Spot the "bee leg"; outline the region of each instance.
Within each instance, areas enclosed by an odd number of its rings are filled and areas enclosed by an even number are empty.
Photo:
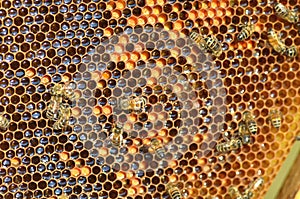
[[[269,116],[266,121],[268,121],[266,122],[270,124],[271,122],[271,118]]]

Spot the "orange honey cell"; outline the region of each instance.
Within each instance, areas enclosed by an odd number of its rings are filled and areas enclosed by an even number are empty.
[[[82,168],[81,169],[81,175],[86,176],[90,175],[91,171],[91,169],[89,167],[85,166]]]
[[[81,174],[81,170],[78,168],[75,168],[71,169],[71,176],[76,177],[77,177]]]

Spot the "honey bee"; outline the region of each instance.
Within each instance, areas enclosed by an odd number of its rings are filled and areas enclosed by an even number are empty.
[[[67,123],[68,122],[72,112],[71,113],[71,108],[66,104],[61,104],[60,107],[59,112],[60,110],[60,115],[58,120],[53,124],[53,129],[58,130],[58,129],[62,129]]]
[[[116,123],[113,128],[112,130],[112,134],[110,136],[111,141],[113,145],[117,146],[121,146],[123,142],[123,125],[120,123]]]
[[[241,25],[242,29],[240,33],[237,36],[237,40],[240,41],[246,40],[248,38],[253,34],[254,30],[254,25],[252,24],[243,24],[245,25]]]
[[[132,111],[137,112],[141,112],[145,106],[146,104],[146,98],[142,97],[135,97],[133,98],[128,99],[126,98],[122,98],[121,97],[120,102],[119,104],[122,110],[129,110],[130,112]]]
[[[48,106],[47,105],[47,110],[46,115],[48,119],[55,120],[55,121],[59,118],[60,110],[59,112],[60,106],[60,105],[62,101],[61,97],[56,96],[52,96]]]
[[[291,23],[298,23],[299,21],[299,17],[296,11],[294,9],[293,11],[289,9],[285,6],[283,4],[279,3],[276,2],[274,5],[274,9],[276,14],[283,19]]]
[[[240,193],[236,187],[231,187],[233,186],[229,187],[229,191],[228,189],[230,195],[232,199],[244,199],[242,194]]]
[[[251,142],[251,136],[250,132],[249,132],[247,127],[245,123],[245,121],[244,123],[243,121],[239,123],[239,133],[242,139],[243,144],[250,144]]]
[[[204,38],[199,34],[195,32],[191,32],[190,34],[190,38],[195,42],[200,45],[201,48],[207,52],[211,52],[214,56],[219,57],[222,53],[221,44],[219,42],[216,37],[212,36],[207,36],[209,37]]]
[[[7,129],[9,125],[9,120],[5,117],[2,115],[0,115],[0,128],[5,129]]]
[[[182,198],[179,188],[175,185],[177,184],[172,183],[168,183],[170,184],[167,184],[166,188],[168,193],[171,197],[173,199],[182,199]]]
[[[260,190],[262,189],[264,182],[263,178],[261,177],[258,178],[251,183],[250,184],[246,190],[244,191],[243,195],[245,199],[249,199],[255,197]]]
[[[269,43],[275,51],[281,54],[287,53],[286,52],[287,48],[286,47],[282,40],[281,40],[275,32],[271,29],[269,29],[268,32],[268,41]]]
[[[271,110],[268,119],[275,128],[279,129],[281,125],[282,117],[282,113],[280,111],[276,110]]]
[[[70,86],[69,82],[68,84],[63,87],[63,96],[67,99],[71,100],[71,101],[75,100],[75,93]]]
[[[250,133],[255,134],[257,133],[257,125],[254,119],[254,118],[249,111],[247,111],[243,113],[243,120],[244,120],[247,127]]]
[[[298,51],[296,47],[297,46],[290,46],[292,47],[288,47],[286,50],[286,55],[289,57],[296,57],[298,55]]]
[[[226,140],[226,142],[221,143],[217,144],[216,148],[218,152],[222,152],[224,153],[228,152],[232,150],[237,150],[235,149],[241,148],[242,144],[242,140],[241,142],[240,138],[231,138],[230,140]]]
[[[157,140],[159,139],[154,138],[151,140],[151,144],[150,146],[153,151],[155,151],[156,155],[160,158],[161,158],[161,159],[165,157],[165,150],[161,142],[162,141]]]
[[[204,38],[205,42],[204,49],[208,51],[212,52],[213,55],[217,57],[218,57],[222,54],[222,50],[221,45],[217,39],[216,37],[212,36]]]
[[[50,94],[53,96],[61,97],[64,100],[74,100],[75,98],[75,93],[71,88],[69,83],[65,84],[55,84],[50,90]]]

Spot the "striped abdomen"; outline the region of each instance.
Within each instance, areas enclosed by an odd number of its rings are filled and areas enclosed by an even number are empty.
[[[223,143],[217,144],[216,148],[218,152],[226,152],[230,151],[230,147],[231,148],[229,143],[227,142]]]
[[[269,43],[275,51],[281,54],[287,53],[286,52],[286,47],[283,42],[279,39],[277,35],[273,30],[269,30],[268,33],[268,41]]]
[[[68,120],[61,118],[59,120],[54,123],[53,128],[53,129],[58,130],[63,128],[66,124]]]
[[[296,47],[294,46],[292,46],[286,49],[286,55],[290,57],[296,57],[298,53],[298,51]]]
[[[282,18],[285,19],[287,18],[289,14],[289,10],[282,4],[280,3],[276,3],[274,9],[276,14]]]
[[[191,32],[190,34],[190,38],[195,42],[199,44],[200,44],[202,40],[202,36],[199,34],[195,32]]]
[[[169,191],[169,195],[170,195],[172,199],[181,199],[181,195],[179,191],[179,189],[174,187],[175,188],[171,188]]]
[[[280,128],[281,124],[281,118],[273,118],[271,121],[273,126],[276,128]]]
[[[165,151],[163,147],[159,147],[161,148],[156,149],[156,153],[158,157],[159,156],[162,160],[165,156]]]
[[[247,126],[250,133],[255,134],[257,133],[257,125],[255,121],[253,120],[251,120],[247,122]]]
[[[252,35],[253,31],[253,29],[252,25],[246,25],[248,26],[244,26],[239,34],[238,33],[237,39],[240,41],[242,41],[248,38]]]
[[[212,52],[214,54],[212,55],[219,56],[220,56],[222,52],[221,45],[215,37],[208,37],[204,39],[206,43],[206,49]]]

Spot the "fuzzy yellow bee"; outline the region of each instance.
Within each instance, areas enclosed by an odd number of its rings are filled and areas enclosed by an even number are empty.
[[[279,37],[274,30],[270,29],[268,31],[268,41],[269,43],[275,51],[281,54],[285,54],[287,49],[285,44],[284,43]]]
[[[155,154],[160,158],[164,158],[165,156],[165,149],[161,141],[155,138],[154,138],[151,140],[150,147],[154,152],[155,150]]]
[[[251,134],[248,129],[246,123],[243,121],[239,123],[239,133],[242,139],[243,144],[250,144],[251,142]]]
[[[9,125],[9,120],[5,117],[2,115],[0,115],[0,128],[5,129],[7,129]]]
[[[69,100],[73,101],[75,98],[75,94],[74,89],[73,91],[70,85],[70,83],[66,83],[64,84],[56,84],[51,88],[50,89],[50,94],[53,96],[60,97],[64,100]]]
[[[65,125],[66,126],[72,113],[71,108],[70,109],[69,105],[65,104],[61,104],[59,109],[60,113],[58,120],[53,124],[53,129],[58,130],[58,129],[62,129]]]
[[[76,99],[76,96],[74,90],[72,88],[70,83],[66,83],[63,88],[63,94],[64,98],[68,99],[66,100],[70,100],[72,101]]]
[[[225,142],[217,144],[216,147],[217,151],[220,152],[225,153],[230,151],[235,150],[242,147],[242,142],[240,138],[231,138],[230,140],[226,140]]]
[[[217,39],[217,38],[211,35],[206,37],[204,37],[201,35],[195,32],[191,32],[190,34],[190,38],[195,42],[200,45],[201,49],[202,49],[206,52],[211,52],[214,56],[219,57],[222,53],[222,48],[221,44]]]
[[[52,96],[50,101],[47,107],[47,110],[46,115],[48,119],[55,120],[55,121],[58,120],[60,113],[60,106],[62,102],[62,98],[58,96]]]
[[[243,195],[245,199],[256,198],[256,197],[258,194],[262,189],[264,182],[263,178],[261,177],[258,178],[252,182],[250,184],[246,190],[244,191]]]
[[[240,25],[242,28],[240,32],[237,36],[237,40],[240,41],[246,40],[248,38],[253,34],[254,30],[254,25],[252,24],[243,24],[245,25]]]
[[[238,188],[230,186],[228,191],[232,199],[244,199],[242,194],[239,192]]]
[[[179,189],[175,183],[169,183],[168,185],[167,183],[166,189],[168,193],[172,199],[182,199],[182,197],[181,193]]]
[[[112,130],[112,134],[110,135],[110,139],[113,145],[117,146],[121,146],[123,143],[123,125],[120,123],[116,123],[113,128]]]
[[[250,133],[255,134],[257,133],[257,125],[255,121],[253,116],[252,115],[249,111],[245,111],[243,114],[243,119]]]
[[[216,37],[212,36],[204,38],[205,42],[206,40],[205,49],[207,49],[207,51],[211,51],[214,56],[218,57],[222,54],[222,50],[221,45],[217,39]]]
[[[282,113],[280,111],[276,110],[271,110],[269,115],[268,119],[275,128],[279,129],[281,125],[282,121]]]
[[[121,98],[119,101],[120,108],[123,110],[127,110],[131,112],[132,111],[137,112],[141,112],[145,106],[147,101],[145,97],[140,96],[138,97],[132,97],[128,99],[129,98]]]
[[[293,10],[289,9],[281,3],[277,3],[277,1],[274,5],[274,8],[276,15],[285,20],[291,23],[297,23],[299,22],[299,18],[298,14],[296,10]]]

